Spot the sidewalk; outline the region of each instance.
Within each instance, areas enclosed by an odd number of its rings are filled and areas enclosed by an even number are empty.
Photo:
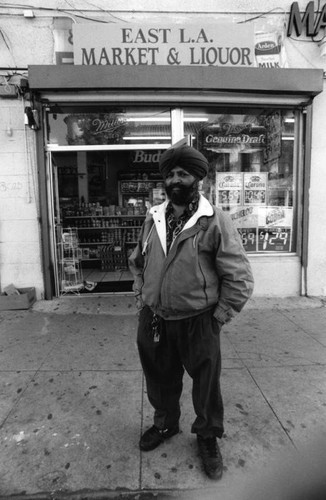
[[[16,500],[133,498],[138,500],[156,498],[244,500],[249,491],[251,499],[275,500],[274,489],[282,484],[278,479],[292,462],[295,476],[288,475],[295,481],[300,480],[300,464],[316,460],[318,469],[319,454],[325,451],[319,448],[326,425],[326,308],[323,300],[303,298],[275,299],[252,299],[242,313],[222,330],[222,389],[225,407],[225,436],[220,442],[226,470],[221,481],[213,482],[206,478],[201,469],[194,436],[190,432],[193,415],[190,379],[185,377],[182,404],[181,433],[151,452],[142,454],[138,448],[139,438],[143,430],[152,424],[152,412],[146,397],[143,378],[135,343],[137,319],[132,296],[105,296],[67,297],[50,301],[38,301],[30,311],[0,311],[0,500],[12,497]],[[262,480],[263,487],[260,497],[258,491]]]

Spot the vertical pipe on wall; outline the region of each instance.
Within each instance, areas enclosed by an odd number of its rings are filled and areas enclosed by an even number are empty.
[[[304,126],[305,126],[304,132],[305,138],[304,164],[303,175],[303,208],[302,231],[302,295],[308,296],[308,247],[309,225],[309,193],[310,187],[311,165],[311,156],[312,134],[312,104],[307,106],[305,116],[306,117]]]
[[[47,182],[47,172],[45,160],[43,136],[43,129],[46,125],[45,120],[40,120],[41,128],[36,131],[37,160],[39,181],[39,205],[40,209],[39,213],[41,230],[41,245],[43,270],[44,288],[44,299],[52,299],[54,291],[53,289],[54,275],[51,257],[50,241],[49,230],[48,209]],[[42,108],[40,103],[35,102],[35,106],[39,112],[39,116],[42,116]]]

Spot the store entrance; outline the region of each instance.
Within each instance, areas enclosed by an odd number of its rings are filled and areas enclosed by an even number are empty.
[[[162,150],[112,150],[108,151],[73,151],[57,152],[52,155],[56,267],[56,286],[58,295],[73,293],[87,294],[92,293],[131,292],[133,280],[128,267],[128,258],[135,247],[142,224],[149,208],[154,204],[162,202],[165,198],[163,183],[158,170],[158,162]]]

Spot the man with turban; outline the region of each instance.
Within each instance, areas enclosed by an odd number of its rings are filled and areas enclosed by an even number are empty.
[[[220,328],[244,307],[253,290],[253,278],[250,265],[237,231],[230,217],[221,210],[212,206],[208,200],[199,193],[199,181],[207,175],[208,163],[203,153],[182,143],[165,151],[160,157],[159,168],[163,178],[168,199],[162,204],[151,208],[143,225],[138,243],[129,260],[131,270],[134,276],[134,288],[137,304],[140,311],[137,338],[138,349],[146,381],[148,398],[154,409],[154,424],[141,437],[139,446],[142,451],[150,451],[179,432],[180,400],[184,370],[188,372],[193,382],[192,397],[196,417],[190,432],[197,434],[197,443],[205,472],[210,479],[220,479],[223,471],[223,462],[217,439],[222,437],[224,431],[223,420],[224,411],[220,385],[221,362],[220,343]]]

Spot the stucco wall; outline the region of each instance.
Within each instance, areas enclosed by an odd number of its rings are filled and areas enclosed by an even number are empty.
[[[235,22],[245,21],[254,23],[256,32],[274,26],[285,28],[292,1],[260,0],[219,0],[206,0],[204,4],[198,4],[198,0],[163,1],[152,0],[142,1],[138,0],[120,1],[97,0],[89,5],[82,0],[72,0],[69,4],[60,0],[48,2],[42,0],[26,1],[23,8],[19,8],[20,1],[13,0],[10,5],[17,5],[16,9],[0,8],[0,28],[2,35],[0,47],[0,79],[9,78],[12,73],[4,68],[19,68],[13,78],[19,80],[21,75],[27,75],[25,69],[30,64],[54,64],[54,39],[53,35],[54,17],[66,17],[71,22],[89,22],[95,18],[109,22],[175,22],[182,23],[198,21],[231,20]],[[36,286],[39,298],[43,291],[37,197],[37,170],[35,158],[34,132],[24,125],[23,104],[22,99],[0,99],[0,288],[12,282],[17,286]],[[324,92],[315,99],[313,121],[312,162],[310,197],[310,228],[308,272],[308,295],[326,295],[326,228],[324,215],[326,211],[326,169],[324,164],[326,156],[326,97]],[[321,57],[318,42],[304,36],[298,37],[284,39],[288,68],[326,68],[326,57]],[[264,267],[263,261],[257,259],[254,263],[255,273],[260,282],[255,292],[264,296],[264,281],[274,272],[283,274],[288,271],[286,260],[275,263],[273,269],[268,265]],[[299,293],[300,284],[300,280],[291,287],[273,287],[271,294],[287,295]],[[22,15],[29,4],[36,17],[29,18]],[[300,7],[303,12],[309,1],[298,1]],[[290,267],[294,274],[298,273],[297,264],[292,263]],[[12,131],[12,135],[8,135],[8,126]],[[321,1],[320,8],[325,4]]]
[[[325,84],[324,91],[316,97],[314,102],[312,138],[311,180],[309,198],[310,196],[309,219],[309,236],[308,259],[308,291],[309,295],[317,296],[326,295],[326,189],[326,122],[325,118],[326,114],[326,101]]]
[[[36,286],[39,297],[43,289],[43,281],[41,269],[40,240],[40,235],[37,208],[38,192],[35,153],[34,133],[24,126],[23,104],[21,100],[4,99],[0,102],[1,106],[0,135],[0,279],[2,288],[11,283],[18,287]]]

